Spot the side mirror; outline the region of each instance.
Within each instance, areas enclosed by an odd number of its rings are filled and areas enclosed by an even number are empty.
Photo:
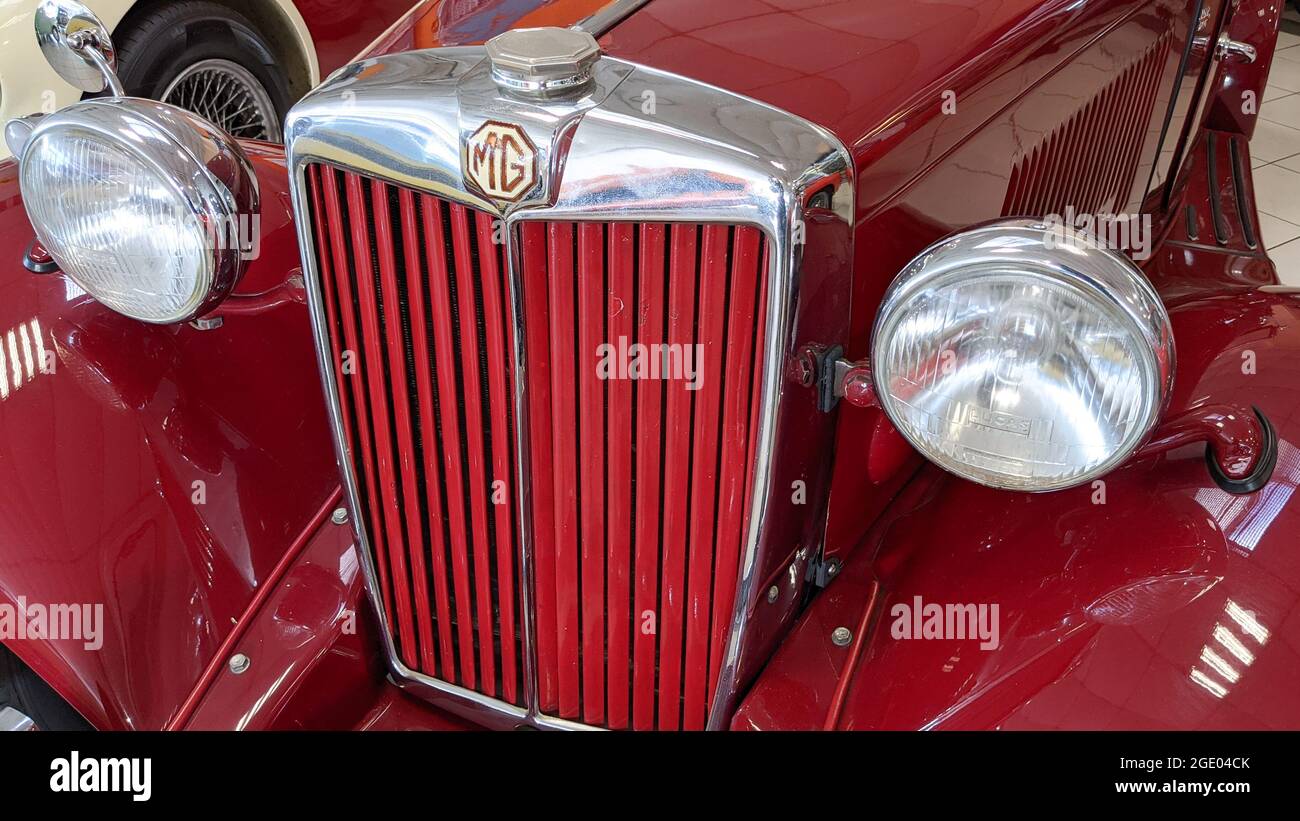
[[[90,9],[77,0],[42,0],[35,13],[35,30],[38,43],[46,60],[61,78],[82,91],[94,93],[108,88],[114,96],[126,96],[115,72],[116,55],[108,29]]]

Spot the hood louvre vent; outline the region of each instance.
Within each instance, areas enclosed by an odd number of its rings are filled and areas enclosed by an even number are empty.
[[[1120,72],[1111,82],[1014,164],[1002,212],[1004,216],[1042,217],[1051,214],[1113,214],[1126,209],[1144,149],[1146,131],[1158,94],[1162,72],[1169,55],[1171,38],[1167,35],[1151,46],[1145,54]]]

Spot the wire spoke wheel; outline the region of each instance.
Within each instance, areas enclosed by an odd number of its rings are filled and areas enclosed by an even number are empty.
[[[252,73],[237,63],[221,59],[207,59],[198,62],[181,72],[165,89],[161,100],[200,115],[236,137],[277,142],[281,140],[281,129],[275,107],[267,91]]]

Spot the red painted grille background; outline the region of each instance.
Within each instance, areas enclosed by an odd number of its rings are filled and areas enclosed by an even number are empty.
[[[703,728],[730,626],[749,503],[763,346],[766,244],[756,229],[720,225],[528,222],[514,236],[522,294],[530,497],[537,705],[544,714],[616,729]],[[518,520],[514,345],[506,255],[488,214],[318,164],[308,168],[308,198],[343,423],[387,618],[401,660],[412,670],[523,706],[525,653],[520,545],[525,524]],[[599,369],[606,342],[617,352],[658,345],[698,351],[698,390],[685,379],[603,378]]]

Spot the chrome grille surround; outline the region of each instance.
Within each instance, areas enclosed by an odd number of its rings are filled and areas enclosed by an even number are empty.
[[[523,708],[412,671],[399,660],[391,634],[383,628],[391,678],[399,685],[484,726],[579,729],[587,726],[542,714],[537,707],[530,504],[524,479],[528,472],[526,365],[515,227],[524,221],[690,222],[754,226],[763,232],[770,247],[765,335],[770,341],[762,365],[762,393],[751,509],[745,523],[740,574],[726,653],[708,719],[709,728],[725,727],[746,677],[754,673],[779,629],[747,630],[759,607],[758,586],[795,555],[789,574],[795,587],[802,585],[802,565],[821,548],[834,416],[817,412],[815,391],[798,385],[788,377],[790,360],[807,345],[841,343],[848,331],[853,194],[851,157],[828,131],[776,108],[685,78],[608,57],[597,62],[588,92],[569,100],[530,101],[512,96],[495,86],[481,46],[410,52],[366,60],[342,70],[296,105],[287,119],[286,138],[293,199],[317,350],[344,488],[351,510],[360,510],[356,480],[342,424],[307,199],[306,168],[320,162],[487,212],[506,223],[510,315],[514,325],[516,442],[525,646]],[[461,151],[469,134],[488,119],[520,125],[537,148],[540,180],[524,200],[506,205],[486,198],[464,182]],[[367,584],[381,626],[387,624],[365,524],[352,516]],[[806,481],[808,504],[791,506],[790,478]],[[830,207],[806,213],[805,202],[829,188]],[[799,591],[776,617],[778,626],[788,626]]]

